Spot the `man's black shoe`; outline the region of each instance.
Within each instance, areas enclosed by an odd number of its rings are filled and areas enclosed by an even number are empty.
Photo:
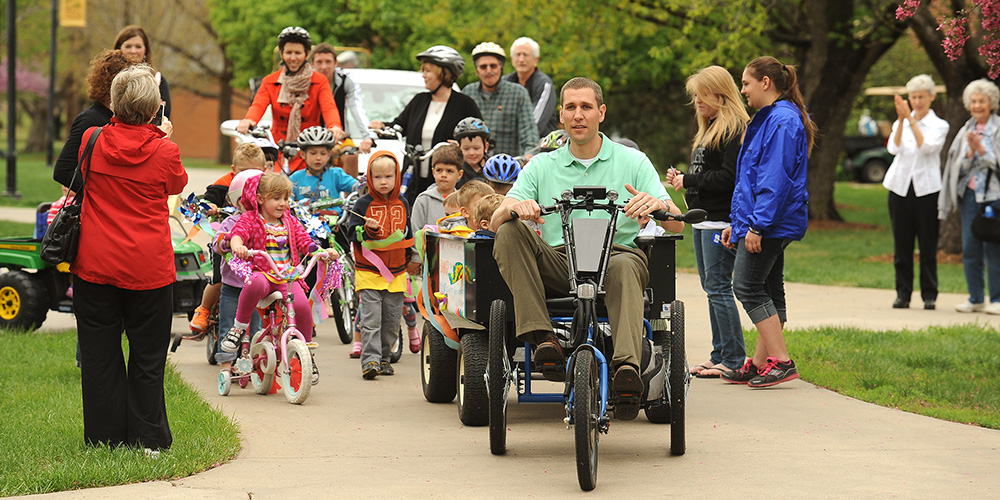
[[[909,301],[904,300],[901,298],[896,298],[892,305],[893,309],[900,309],[909,308]]]

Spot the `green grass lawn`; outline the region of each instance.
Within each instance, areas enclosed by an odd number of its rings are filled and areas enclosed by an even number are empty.
[[[0,497],[113,485],[186,476],[212,467],[235,457],[240,448],[238,428],[233,420],[207,404],[196,391],[182,381],[172,366],[168,364],[165,384],[167,408],[174,441],[172,447],[155,460],[146,458],[141,451],[123,448],[89,447],[84,445],[79,369],[74,366],[75,332],[47,333],[17,333],[0,331],[0,351],[5,352],[4,375],[0,376],[0,483]]]
[[[834,194],[840,213],[845,219],[844,223],[811,224],[804,239],[793,243],[785,250],[785,281],[827,285],[895,289],[895,276],[892,262],[893,244],[887,205],[887,192],[880,184],[862,184],[850,182],[837,182]],[[939,292],[961,293],[966,290],[962,264],[938,262]],[[677,269],[695,272],[695,261],[691,239],[691,227],[686,226],[685,239],[677,244]],[[683,198],[671,191],[675,203]],[[919,279],[914,280],[915,292],[919,287]]]
[[[804,380],[848,396],[879,405],[942,419],[1000,430],[1000,379],[996,367],[1000,365],[1000,332],[991,327],[977,324],[927,328],[915,331],[875,331],[852,328],[816,328],[785,331],[786,341]],[[756,341],[756,330],[745,331],[747,352],[752,352]]]
[[[0,237],[31,236],[34,232],[35,224],[23,223],[0,220]]]
[[[52,179],[53,169],[45,165],[45,154],[25,154],[17,157],[17,173],[16,182],[17,190],[21,196],[20,200],[0,193],[0,206],[36,207],[40,203],[54,201],[61,196],[61,186]],[[228,169],[229,165],[219,166],[213,160],[194,159],[183,159],[182,161],[186,168],[211,168]],[[3,194],[7,192],[6,177],[6,165],[2,169]]]

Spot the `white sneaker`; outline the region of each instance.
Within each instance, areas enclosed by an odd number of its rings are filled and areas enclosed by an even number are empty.
[[[996,315],[1000,315],[1000,303],[991,303],[990,305],[985,308],[985,312],[988,314]]]
[[[972,303],[968,300],[967,300],[962,303],[955,306],[955,311],[963,313],[980,312],[985,309],[985,303],[980,303],[976,304]],[[998,310],[995,314],[1000,314],[1000,310]]]

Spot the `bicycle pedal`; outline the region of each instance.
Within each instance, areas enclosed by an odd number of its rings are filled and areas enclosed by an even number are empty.
[[[315,342],[307,342],[306,345],[308,349],[313,350],[317,349],[319,345]]]

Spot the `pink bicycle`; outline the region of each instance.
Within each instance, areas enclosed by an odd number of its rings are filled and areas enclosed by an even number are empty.
[[[264,320],[262,329],[254,334],[251,340],[245,333],[241,341],[240,356],[233,362],[229,377],[222,371],[219,376],[218,387],[220,395],[227,396],[234,382],[244,388],[251,383],[257,394],[266,395],[272,388],[276,374],[280,376],[280,385],[288,401],[293,404],[302,404],[308,397],[311,389],[312,359],[308,345],[303,334],[296,327],[294,307],[294,295],[290,293],[275,292],[260,300],[257,305]],[[261,255],[265,257],[275,275],[282,276],[288,284],[309,273],[320,257],[326,259],[328,254],[324,251],[315,251],[304,270],[299,266],[286,273],[278,269],[270,255],[263,251],[250,250],[250,257]]]

